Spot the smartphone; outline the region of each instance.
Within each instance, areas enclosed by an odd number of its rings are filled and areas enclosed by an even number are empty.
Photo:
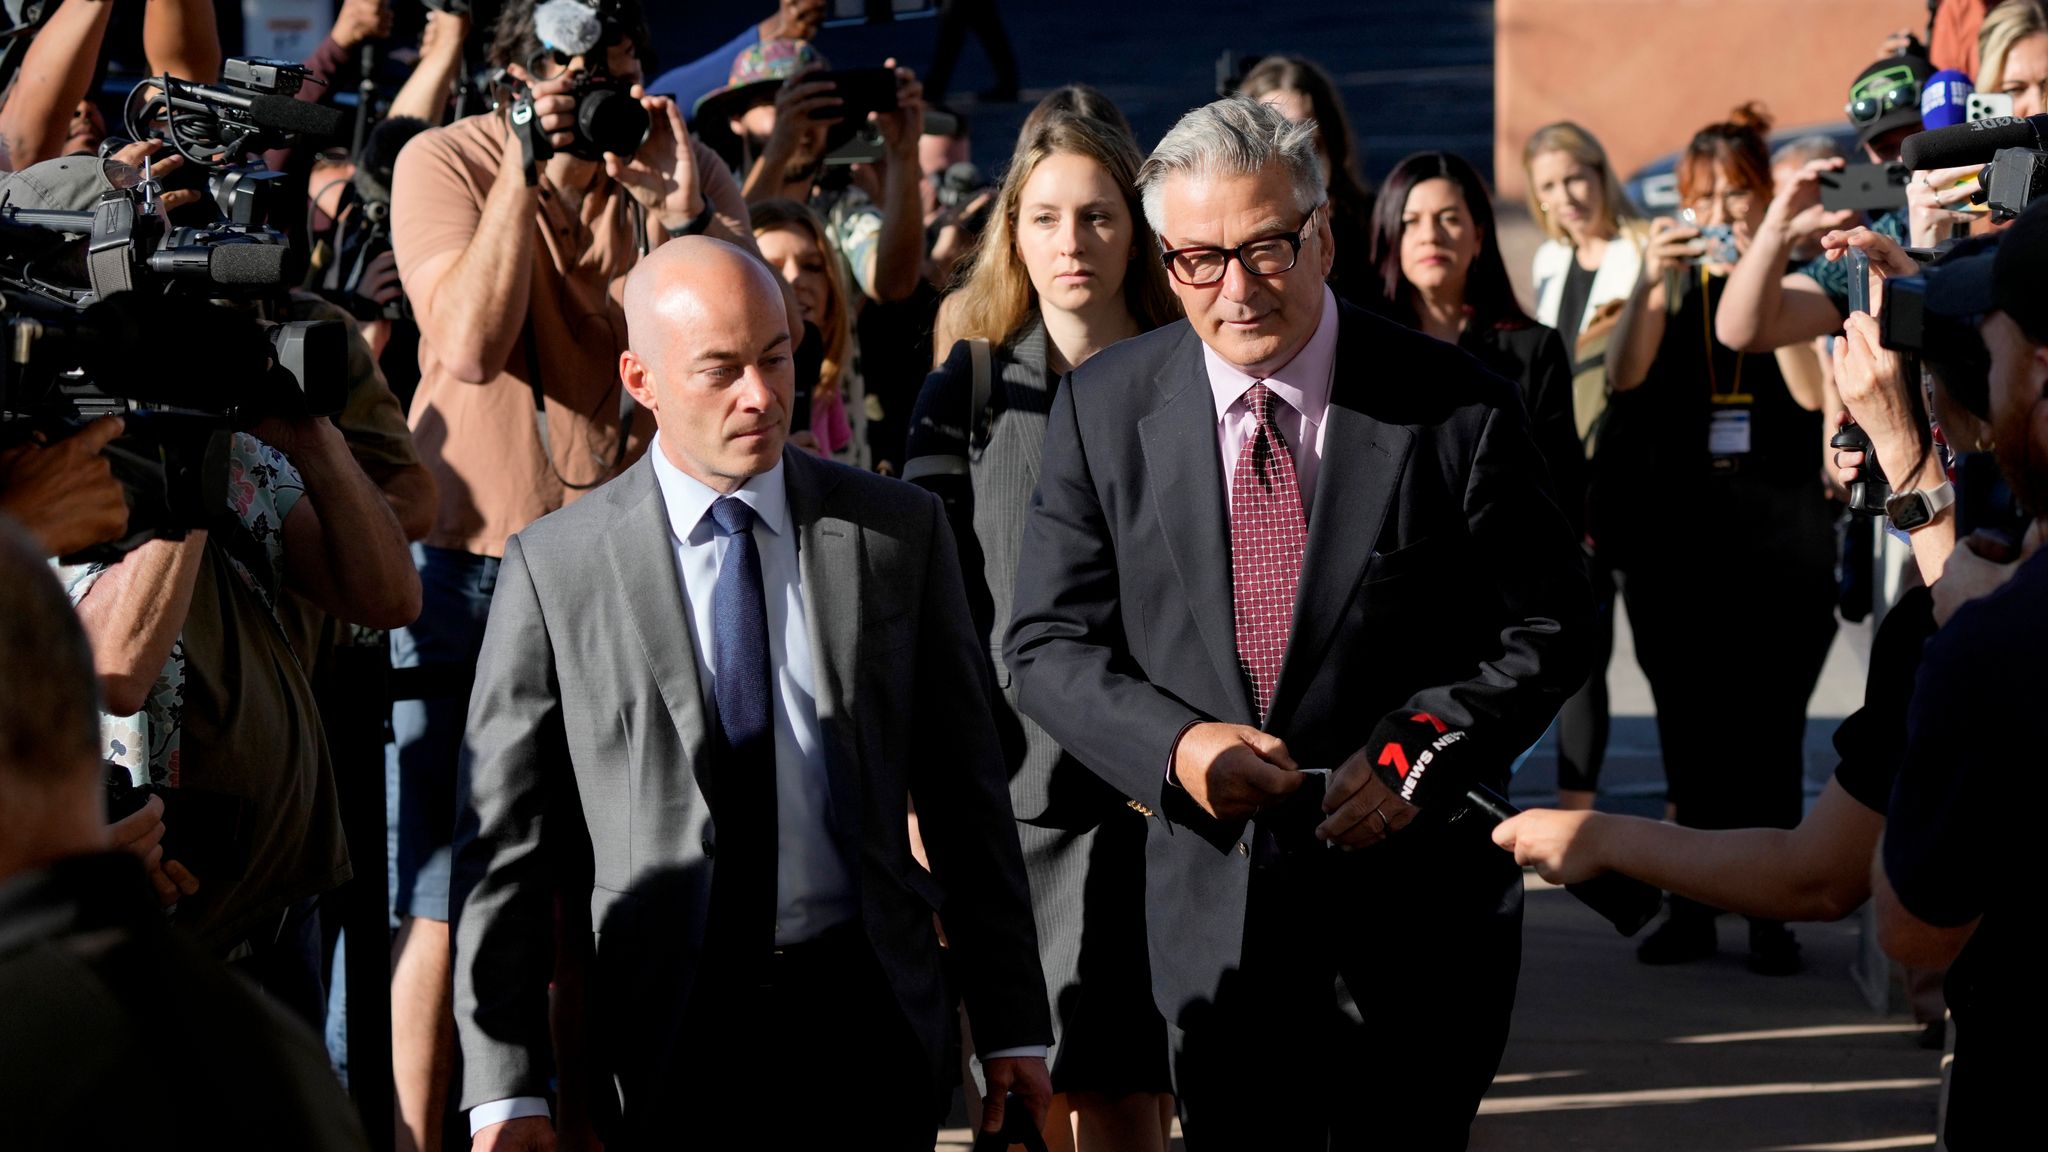
[[[2007,94],[1987,92],[1973,92],[1968,98],[1966,104],[1966,123],[1987,119],[2012,117],[2013,113],[2013,97]]]
[[[1852,164],[1838,171],[1823,172],[1819,176],[1822,204],[1829,211],[1847,210],[1874,213],[1905,209],[1907,205],[1906,189],[1911,173],[1899,164]]]
[[[833,112],[845,121],[865,122],[870,112],[891,112],[897,109],[897,80],[894,70],[886,67],[874,67],[831,71],[805,77],[806,82],[831,82],[842,105]]]
[[[1849,313],[1861,312],[1867,314],[1871,312],[1869,286],[1869,262],[1867,253],[1860,248],[1850,247],[1844,257],[1847,267],[1847,304]]]
[[[1700,234],[1699,239],[1706,244],[1705,252],[1695,260],[1694,264],[1733,265],[1739,261],[1739,253],[1731,226],[1702,224],[1696,212],[1689,208],[1681,212],[1681,221],[1685,226],[1697,229]]]

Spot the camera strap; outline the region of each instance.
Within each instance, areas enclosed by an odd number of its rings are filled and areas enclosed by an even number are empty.
[[[562,475],[555,461],[546,410],[540,363],[531,320],[523,328],[523,339],[527,365],[527,376],[534,403],[534,419],[543,456],[551,473],[564,488],[575,491],[586,491],[597,487],[616,475],[624,460],[634,411],[637,406],[622,382],[617,383],[619,398],[618,434],[612,458],[595,479],[586,483],[572,482]]]
[[[521,96],[510,105],[509,118],[521,146],[523,170],[526,186],[531,187],[537,186],[539,179],[539,163],[545,157],[540,146],[538,119],[530,93]]]

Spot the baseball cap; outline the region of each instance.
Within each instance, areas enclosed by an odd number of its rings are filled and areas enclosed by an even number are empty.
[[[2009,316],[2034,343],[2048,345],[2048,266],[2048,199],[2036,200],[1986,249],[1928,267],[1925,272],[1927,309],[1935,314],[1955,318],[1975,318],[1996,310]]]
[[[1934,72],[1928,61],[1917,56],[1901,55],[1880,60],[1864,69],[1851,86],[1845,112],[1851,124],[1858,129],[1857,141],[1860,146],[1879,136],[1903,127],[1918,131],[1922,126],[1920,104],[1923,88]]]
[[[0,206],[35,210],[90,211],[104,192],[118,187],[107,170],[110,165],[95,156],[77,155],[42,161],[20,171],[0,176]],[[124,165],[113,165],[123,177],[133,170]],[[127,180],[123,186],[133,185],[134,180]]]
[[[756,105],[773,101],[775,89],[790,77],[811,68],[830,69],[829,63],[810,41],[784,39],[756,42],[741,50],[733,61],[727,84],[701,97],[693,107],[692,120],[720,124]]]

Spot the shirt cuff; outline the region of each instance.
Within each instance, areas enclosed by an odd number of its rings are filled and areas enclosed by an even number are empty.
[[[1174,766],[1179,744],[1190,729],[1206,721],[1197,719],[1190,721],[1181,728],[1169,749],[1169,753],[1165,765],[1164,778],[1167,784],[1175,788],[1185,790],[1183,785],[1174,770]]]
[[[1045,1059],[1049,1053],[1046,1045],[1028,1045],[1002,1049],[984,1054],[979,1057],[984,1066],[992,1060],[1008,1058],[1030,1058]]]
[[[550,1113],[546,1100],[539,1097],[517,1097],[487,1102],[470,1110],[470,1131],[473,1137],[486,1127],[510,1120],[534,1116],[549,1117]]]

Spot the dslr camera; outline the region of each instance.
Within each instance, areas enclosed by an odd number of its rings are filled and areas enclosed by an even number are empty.
[[[622,0],[547,0],[534,9],[534,27],[542,49],[529,63],[529,74],[539,78],[558,75],[574,57],[582,56],[586,68],[574,74],[568,95],[576,102],[571,144],[557,149],[540,129],[531,90],[520,86],[508,111],[522,143],[529,173],[558,150],[587,160],[601,160],[606,153],[630,157],[648,139],[651,123],[646,111],[631,94],[631,81],[610,76],[605,49],[633,36],[634,29]]]

